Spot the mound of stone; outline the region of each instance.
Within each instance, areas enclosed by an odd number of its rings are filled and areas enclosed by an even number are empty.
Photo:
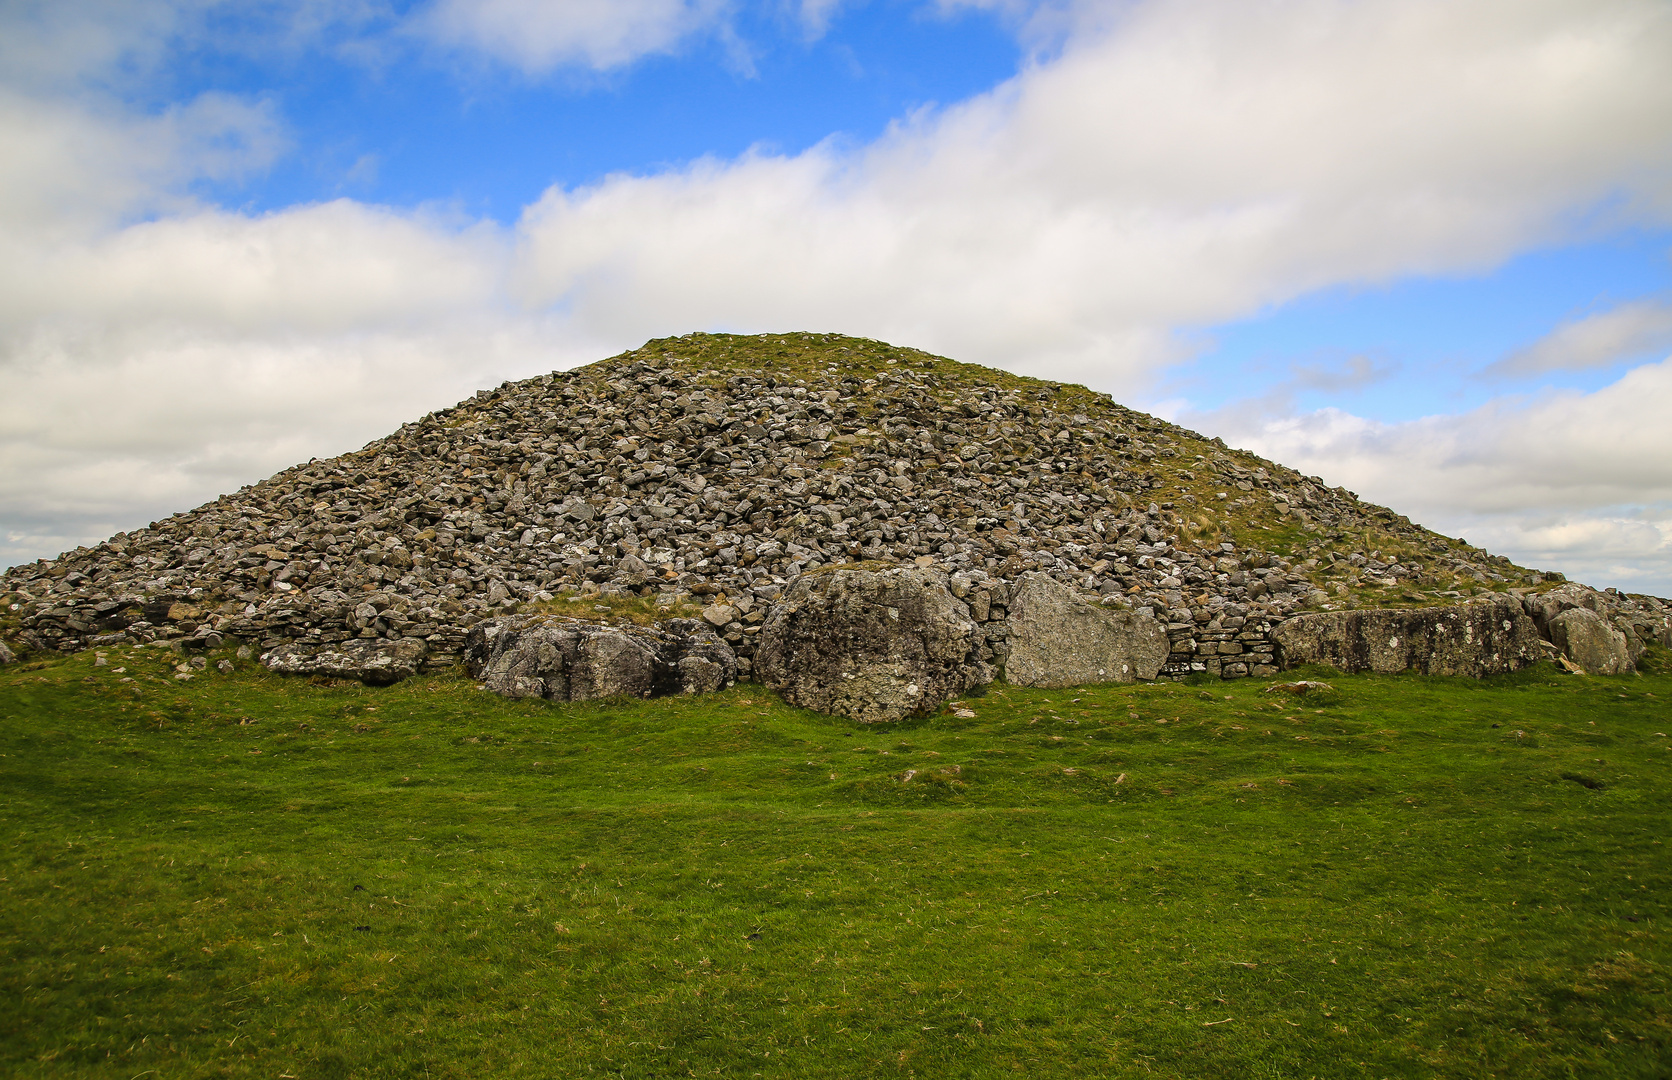
[[[784,600],[772,608],[760,634],[755,666],[756,678],[795,705],[864,722],[893,721],[938,710],[945,702],[992,681],[992,668],[980,659],[983,639],[965,604],[953,596],[939,576],[918,568],[871,569],[842,568],[802,576]]]
[[[1166,628],[1150,615],[1093,603],[1075,590],[1042,573],[1025,574],[1016,585],[1010,607],[1008,650],[1003,675],[1007,682],[1022,686],[1055,688],[1093,683],[1147,681],[1154,680],[1168,660],[1170,645]]]
[[[358,680],[373,687],[390,685],[416,674],[420,668],[426,651],[423,642],[414,640],[390,641],[379,639],[351,639],[343,642],[329,645],[286,644],[270,649],[260,657],[260,662],[270,670],[281,674],[319,676]]]
[[[1299,615],[1278,625],[1272,633],[1281,665],[1324,664],[1342,671],[1392,673],[1415,671],[1425,674],[1478,677],[1516,670],[1543,659],[1538,630],[1518,599],[1505,597],[1474,603],[1433,608],[1364,610]]]
[[[591,624],[555,615],[524,615],[487,620],[473,627],[465,642],[467,670],[488,690],[508,697],[574,701],[622,696],[639,698],[712,692],[732,685],[738,675],[735,653],[700,620],[670,619],[653,628]]]
[[[861,338],[800,333],[748,336],[697,334],[660,340],[586,367],[505,384],[417,420],[359,450],[298,465],[205,505],[51,560],[10,568],[0,580],[0,637],[19,653],[163,639],[202,650],[230,646],[353,655],[356,640],[422,641],[425,670],[457,665],[471,627],[559,598],[640,597],[697,604],[748,675],[769,609],[805,575],[852,562],[933,567],[979,625],[981,663],[1006,664],[1012,592],[1026,575],[1044,575],[1096,605],[1107,602],[1165,626],[1169,652],[1155,677],[1266,675],[1276,670],[1271,627],[1303,612],[1392,607],[1550,589],[1554,579],[1420,527],[1343,489],[1130,409],[1085,388],[1027,379]],[[1662,600],[1585,592],[1633,650],[1672,636],[1672,607]]]

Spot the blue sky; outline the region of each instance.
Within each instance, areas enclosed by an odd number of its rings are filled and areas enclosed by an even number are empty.
[[[1672,128],[1672,9],[1659,0],[1053,0],[263,0],[19,0],[0,14],[0,402],[0,564],[45,556],[210,498],[305,457],[338,453],[481,386],[598,358],[662,333],[803,328],[865,334],[1034,375],[1078,381],[1359,491],[1437,528],[1593,583],[1672,594]]]
[[[704,35],[672,55],[647,55],[620,69],[532,73],[483,62],[458,63],[396,43],[373,52],[223,52],[213,39],[184,51],[160,106],[214,90],[274,99],[298,149],[264,173],[232,183],[204,183],[199,190],[216,202],[262,211],[346,195],[395,206],[447,201],[467,213],[510,223],[550,185],[583,186],[613,172],[650,173],[706,156],[733,158],[755,147],[793,154],[829,138],[868,142],[913,110],[969,98],[1015,74],[1024,52],[998,16],[980,11],[937,13],[917,4],[878,0],[841,13],[820,33],[785,9],[740,10],[726,36]],[[394,20],[376,20],[386,36]],[[238,36],[260,30],[245,23]]]
[[[1286,406],[1314,409],[1336,404],[1378,421],[1402,421],[1479,407],[1505,393],[1560,389],[1595,391],[1613,383],[1631,366],[1665,357],[1666,343],[1623,350],[1598,367],[1540,372],[1535,379],[1488,374],[1491,365],[1552,333],[1560,325],[1613,309],[1626,302],[1672,295],[1672,237],[1664,231],[1631,231],[1590,243],[1533,251],[1477,272],[1459,276],[1413,276],[1380,285],[1335,286],[1203,331],[1203,353],[1172,370],[1166,386],[1202,409],[1224,408],[1248,398],[1251,384],[1293,389]]]

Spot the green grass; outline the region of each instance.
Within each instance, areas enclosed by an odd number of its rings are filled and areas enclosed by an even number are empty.
[[[250,666],[176,682],[170,653],[147,648],[0,670],[0,1074],[23,1077],[849,1077],[882,1076],[1471,1077],[1666,1076],[1672,1056],[1667,942],[1670,677],[1576,678],[1541,670],[1489,681],[1327,676],[1337,690],[1315,701],[1264,692],[1269,683],[994,691],[966,703],[976,715],[869,728],[792,709],[752,685],[703,699],[556,706],[491,698],[463,679],[417,679],[385,690],[278,679]]]
[[[530,602],[519,605],[518,612],[534,614],[556,614],[578,619],[610,625],[632,624],[642,626],[654,626],[671,618],[700,618],[703,608],[698,604],[687,600],[631,595],[606,596],[593,594],[562,594],[551,600]]]

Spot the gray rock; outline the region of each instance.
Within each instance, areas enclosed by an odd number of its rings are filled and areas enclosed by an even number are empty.
[[[1530,595],[1524,598],[1523,603],[1538,629],[1547,639],[1551,638],[1550,622],[1563,612],[1575,609],[1585,609],[1604,617],[1608,615],[1609,607],[1606,595],[1583,585],[1568,583],[1542,594]]]
[[[377,686],[389,685],[416,674],[426,652],[425,643],[417,640],[351,639],[338,644],[326,645],[289,644],[279,646],[263,654],[259,661],[268,669],[281,674],[312,675],[357,679],[368,685]]]
[[[1633,669],[1634,663],[1629,651],[1626,635],[1608,624],[1600,615],[1584,607],[1572,607],[1549,619],[1550,639],[1560,652],[1576,665],[1591,674],[1608,675],[1622,674]]]
[[[1169,643],[1165,627],[1151,616],[1092,604],[1072,589],[1041,573],[1030,573],[1018,581],[1010,609],[1009,655],[1004,668],[1004,678],[1015,685],[1053,688],[1092,683],[1154,680],[1169,656]]]
[[[1438,608],[1362,610],[1299,615],[1280,624],[1272,631],[1279,667],[1292,667],[1307,663],[1325,664],[1347,672],[1369,671],[1391,673],[1413,670],[1425,674],[1477,677],[1519,669],[1539,660],[1542,656],[1536,626],[1516,599],[1496,596],[1486,601]]]
[[[492,619],[475,625],[465,639],[467,669],[490,691],[510,697],[538,697],[562,702],[620,696],[643,697],[710,692],[729,686],[737,677],[735,652],[698,620],[670,620],[655,628],[601,626],[553,615],[529,615]]]
[[[991,681],[992,670],[979,659],[978,628],[936,575],[912,567],[878,571],[838,568],[804,575],[767,616],[757,644],[754,668],[757,678],[792,704],[865,722],[892,721],[937,710],[946,701]]]
[[[0,641],[0,665],[10,664],[16,661],[17,657],[6,645],[3,641]]]
[[[738,614],[737,609],[729,605],[712,605],[703,610],[702,617],[708,622],[717,628],[722,628],[736,620]]]
[[[729,686],[736,679],[736,667],[735,660],[729,665],[723,661],[694,653],[687,653],[677,661],[676,667],[682,692],[689,694],[714,692]],[[717,643],[717,647],[731,653],[730,648],[722,643]]]

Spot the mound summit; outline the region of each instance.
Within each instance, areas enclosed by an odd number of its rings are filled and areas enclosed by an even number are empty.
[[[859,337],[794,332],[751,336],[696,334],[663,339],[585,367],[501,385],[415,421],[355,452],[296,466],[200,507],[59,557],[9,569],[0,580],[0,632],[22,651],[67,651],[125,640],[173,639],[188,648],[245,645],[265,651],[398,644],[414,670],[457,664],[474,625],[515,612],[552,611],[595,621],[700,611],[747,677],[767,618],[803,575],[849,564],[916,567],[942,581],[976,625],[978,659],[1002,673],[1011,650],[1010,605],[1022,583],[1050,578],[1082,601],[1164,626],[1168,648],[1157,677],[1266,675],[1313,652],[1353,661],[1351,642],[1305,646],[1312,636],[1276,628],[1303,617],[1339,636],[1378,632],[1372,610],[1508,605],[1551,639],[1550,621],[1575,608],[1594,613],[1604,639],[1633,655],[1653,640],[1672,643],[1672,606],[1654,598],[1587,590],[1424,528],[1351,492],[1129,408],[1083,387],[1033,380]]]

